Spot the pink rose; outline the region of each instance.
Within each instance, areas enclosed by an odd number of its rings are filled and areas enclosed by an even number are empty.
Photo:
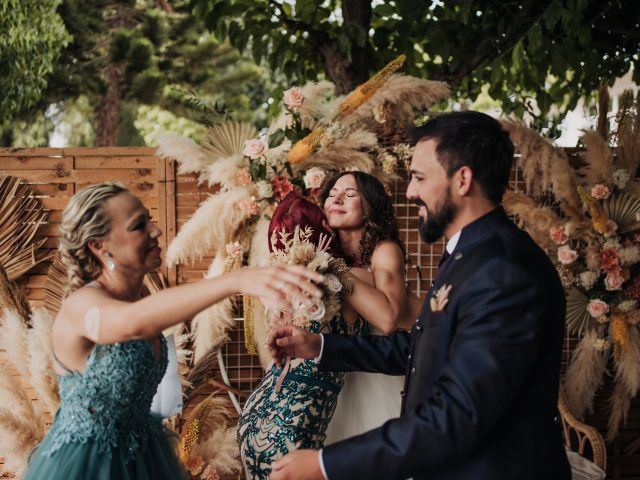
[[[239,170],[236,174],[236,181],[238,185],[244,186],[248,185],[252,182],[252,178],[250,173],[248,169],[246,168]]]
[[[619,290],[621,289],[621,287],[625,280],[624,277],[618,274],[611,274],[606,276],[604,281],[606,289],[610,291]]]
[[[589,302],[587,306],[587,310],[590,315],[595,318],[596,318],[609,312],[609,308],[608,304],[603,301],[598,299],[594,299]]]
[[[242,200],[239,204],[240,209],[246,214],[250,216],[258,214],[260,210],[259,206],[254,196]]]
[[[257,139],[253,139],[245,141],[245,146],[243,150],[242,154],[251,158],[258,158],[264,153],[265,149],[265,144],[261,140]]]
[[[283,100],[286,105],[292,108],[298,108],[302,105],[305,98],[300,88],[301,87],[293,87],[288,90],[284,92],[284,96]]]
[[[310,189],[319,188],[321,187],[324,180],[327,174],[321,169],[317,167],[313,167],[306,172],[303,179],[306,187]]]
[[[554,243],[558,245],[562,245],[567,242],[568,238],[565,232],[564,226],[557,226],[550,229],[549,235],[551,239]]]
[[[578,253],[574,250],[573,250],[568,246],[563,246],[558,249],[558,259],[562,264],[567,265],[573,263],[578,257]]]
[[[600,200],[608,198],[610,194],[610,190],[609,189],[606,185],[601,184],[597,184],[591,188],[591,195],[593,198],[600,199]]]

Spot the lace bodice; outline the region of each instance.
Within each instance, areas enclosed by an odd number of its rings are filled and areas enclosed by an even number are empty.
[[[60,405],[49,434],[54,438],[44,455],[51,455],[63,445],[73,442],[85,443],[89,438],[99,443],[101,452],[110,455],[110,448],[117,446],[131,456],[140,448],[145,448],[144,444],[150,433],[162,432],[161,420],[149,413],[153,397],[166,369],[168,361],[166,340],[160,335],[160,358],[156,358],[157,354],[149,341],[139,340],[107,345],[96,345],[87,360],[85,372],[69,371],[66,375],[58,375],[60,399]]]

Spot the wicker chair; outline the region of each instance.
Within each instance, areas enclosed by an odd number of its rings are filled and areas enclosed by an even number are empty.
[[[596,428],[585,424],[577,420],[569,409],[565,394],[560,386],[558,404],[558,408],[562,418],[562,422],[565,441],[567,447],[583,456],[587,453],[586,446],[589,445],[591,449],[592,461],[598,466],[606,471],[606,451],[603,438]],[[576,444],[574,449],[574,439]]]

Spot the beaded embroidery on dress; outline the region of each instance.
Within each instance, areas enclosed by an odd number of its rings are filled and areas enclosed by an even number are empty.
[[[149,341],[138,340],[106,345],[96,345],[87,359],[86,370],[82,372],[68,370],[66,374],[59,376],[60,406],[49,431],[31,458],[25,479],[58,479],[70,480],[84,478],[100,479],[131,478],[142,479],[187,478],[168,440],[168,433],[162,425],[160,417],[150,413],[151,401],[167,367],[167,346],[164,337],[160,336],[159,356]]]
[[[313,360],[302,360],[288,371],[279,391],[275,388],[282,370],[273,366],[247,400],[239,419],[238,428],[238,441],[247,479],[267,479],[271,471],[271,464],[291,451],[302,448],[321,449],[325,439],[325,432],[335,409],[338,395],[343,385],[344,373],[320,371]],[[327,333],[358,334],[364,335],[369,333],[369,324],[360,318],[350,326],[339,313],[328,325]],[[307,329],[313,333],[320,333],[321,323],[313,321]]]

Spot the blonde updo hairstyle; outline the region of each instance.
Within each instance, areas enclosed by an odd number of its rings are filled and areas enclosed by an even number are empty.
[[[95,279],[101,274],[103,266],[99,259],[92,253],[88,245],[90,240],[104,238],[111,230],[111,219],[104,207],[106,201],[123,192],[128,192],[127,188],[119,182],[105,182],[85,187],[72,196],[62,215],[62,221],[60,225],[60,236],[59,251],[61,259],[67,268],[68,281],[66,291],[66,296]]]

